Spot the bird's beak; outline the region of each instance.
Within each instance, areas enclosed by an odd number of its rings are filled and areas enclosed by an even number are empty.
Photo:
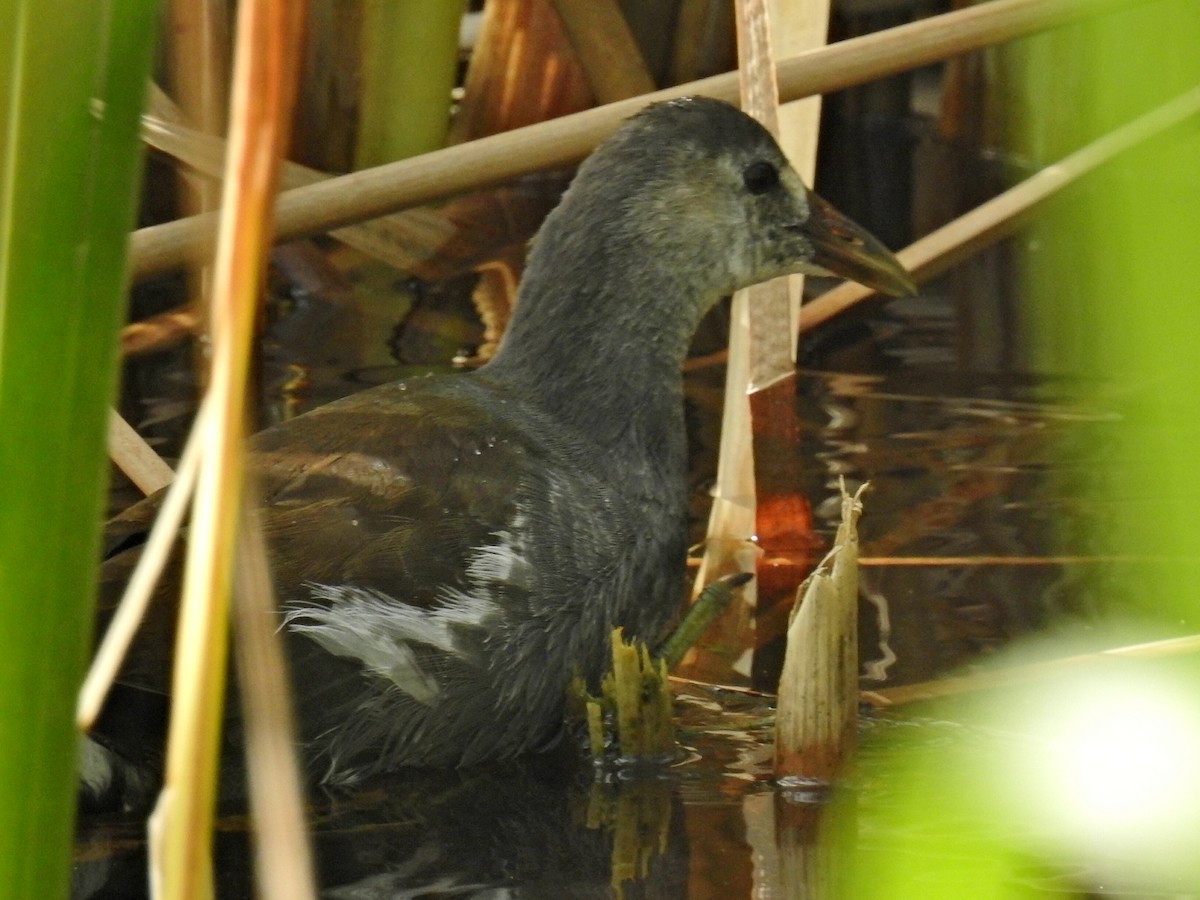
[[[910,275],[892,253],[876,238],[812,191],[808,195],[810,215],[803,229],[815,248],[814,264],[832,274],[851,279],[871,288],[893,296],[916,295],[917,289]]]

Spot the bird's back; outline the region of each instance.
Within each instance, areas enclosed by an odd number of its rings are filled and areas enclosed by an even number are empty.
[[[289,648],[301,734],[315,779],[340,782],[399,765],[461,765],[533,750],[557,735],[565,684],[575,670],[595,680],[602,670],[608,630],[619,624],[653,639],[677,603],[683,540],[675,478],[634,479],[632,470],[656,465],[625,453],[618,464],[610,454],[484,373],[443,376],[386,385],[346,398],[256,436],[251,459]],[[174,604],[167,588],[158,599],[159,615],[124,672],[126,684],[140,690],[165,691]],[[137,546],[127,547],[105,562],[106,581],[114,588],[122,584]],[[137,510],[117,521],[119,540],[129,546],[150,517]]]

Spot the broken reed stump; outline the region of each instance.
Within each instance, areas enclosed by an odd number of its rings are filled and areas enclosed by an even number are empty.
[[[653,658],[643,642],[626,643],[621,627],[611,631],[612,668],[601,682],[599,696],[591,696],[582,678],[576,676],[570,687],[570,704],[586,722],[589,748],[594,762],[624,763],[668,759],[676,754],[672,717],[672,701],[665,664],[661,658]]]
[[[862,510],[861,498],[865,484],[851,497],[842,485],[842,518],[833,549],[797,591],[798,600],[787,630],[787,648],[778,694],[775,777],[832,781],[855,750],[858,695],[857,580],[858,539],[856,525]]]
[[[676,628],[653,655],[643,642],[626,643],[619,627],[611,632],[611,667],[601,684],[600,696],[591,696],[582,678],[576,676],[570,685],[568,700],[572,717],[586,722],[590,753],[594,762],[610,761],[618,764],[669,759],[676,755],[672,717],[672,699],[666,674],[729,603],[735,591],[752,579],[750,573],[738,573],[714,581],[707,586]]]

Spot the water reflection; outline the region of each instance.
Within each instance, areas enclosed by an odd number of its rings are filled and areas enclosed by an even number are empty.
[[[838,477],[872,484],[861,525],[863,617],[864,660],[872,676],[900,684],[927,679],[996,651],[1013,639],[1068,618],[1098,612],[1096,587],[1113,561],[1089,552],[1088,529],[1103,511],[1081,499],[1086,480],[1103,476],[1102,435],[1117,425],[1110,412],[1047,399],[1055,387],[1043,380],[973,373],[897,368],[873,375],[810,370],[800,374],[796,398],[806,426],[801,454],[816,461],[805,485],[819,530],[829,536],[836,527]]]
[[[411,898],[647,898],[705,900],[782,897],[809,900],[852,898],[977,897],[982,886],[1009,892],[1003,896],[1147,896],[1164,885],[1187,897],[1197,868],[1190,847],[1198,807],[1193,771],[1197,736],[1154,743],[1154,758],[1172,758],[1186,775],[1123,769],[1118,759],[1093,787],[1100,798],[1129,794],[1130,778],[1162,775],[1184,812],[1169,832],[1138,830],[1170,840],[1140,839],[1128,821],[1105,819],[1106,843],[1096,852],[1097,818],[1085,829],[1065,829],[1057,816],[1069,806],[1056,799],[1083,778],[1061,751],[1078,746],[1085,757],[1109,760],[1118,749],[1077,731],[1062,734],[1085,705],[1051,693],[1042,681],[999,694],[952,700],[908,715],[863,713],[861,753],[852,777],[833,788],[774,784],[770,777],[772,705],[763,695],[684,682],[676,684],[681,741],[692,751],[684,764],[646,776],[596,779],[592,770],[549,757],[465,772],[412,772],[373,781],[355,792],[321,797],[312,803],[311,818],[323,897],[368,900]],[[76,849],[75,898],[147,897],[140,822],[110,817],[83,820]],[[251,898],[250,851],[245,819],[227,812],[219,822],[216,854],[219,898]],[[1085,673],[1074,681],[1106,694],[1105,680]],[[1062,759],[1069,768],[1057,774],[1046,767]],[[1195,704],[1183,700],[1194,727]],[[1128,666],[1116,674],[1128,685]]]
[[[601,778],[561,754],[461,772],[415,771],[373,780],[352,793],[324,796],[311,803],[310,818],[323,897],[362,900],[426,897],[489,898],[728,898],[753,896],[760,886],[782,883],[792,857],[813,864],[817,806],[791,803],[776,828],[775,795],[770,780],[772,708],[768,698],[752,692],[679,682],[676,686],[680,741],[691,751],[682,765],[649,773],[617,773]],[[137,818],[109,816],[84,818],[77,843],[73,897],[80,898],[147,897],[143,827]],[[228,811],[219,821],[216,856],[219,898],[252,897],[250,845],[244,817]],[[777,832],[784,855],[774,850]]]
[[[374,780],[351,793],[320,797],[309,810],[322,897],[367,900],[418,897],[523,898],[684,897],[688,859],[677,792],[670,776],[597,784],[587,772],[546,756],[514,764],[463,771],[413,771]],[[84,821],[77,853],[75,897],[145,897],[145,851],[135,822],[110,820]],[[220,898],[252,897],[249,840],[242,817],[227,815],[220,820],[216,854]]]

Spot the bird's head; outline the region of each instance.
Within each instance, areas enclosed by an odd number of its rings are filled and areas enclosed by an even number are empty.
[[[728,103],[702,97],[691,97],[654,104],[630,119],[584,163],[576,183],[596,193],[589,205],[607,204],[611,219],[677,264],[686,260],[724,293],[788,273],[831,274],[853,279],[889,295],[916,293],[909,274],[880,241],[807,189],[766,128]]]
[[[514,315],[490,372],[528,380],[564,382],[564,371],[576,372],[585,384],[598,366],[609,366],[631,384],[648,381],[647,369],[677,373],[700,319],[722,295],[788,273],[838,274],[892,295],[916,293],[908,273],[880,242],[807,189],[767,130],[735,107],[713,99],[695,97],[653,104],[628,120],[584,161],[558,207],[550,213],[533,242]]]

